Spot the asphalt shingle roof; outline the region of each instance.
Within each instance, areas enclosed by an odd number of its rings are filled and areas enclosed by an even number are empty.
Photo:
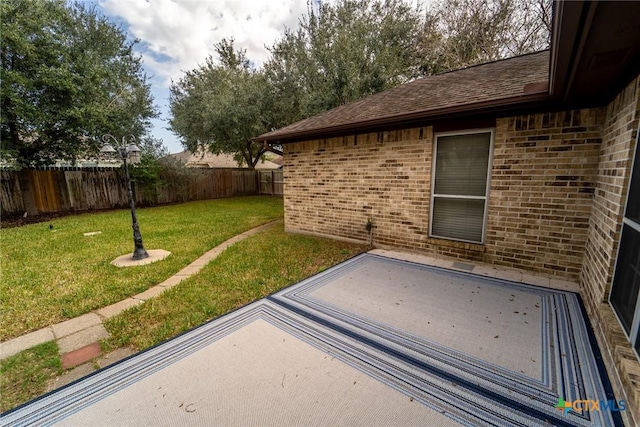
[[[391,120],[422,113],[426,116],[442,110],[496,100],[515,98],[514,101],[526,94],[524,86],[536,84],[538,91],[546,90],[549,76],[549,50],[475,66],[438,75],[428,76],[338,107],[262,135],[257,140],[275,140],[305,133],[319,133],[324,130],[386,119]]]

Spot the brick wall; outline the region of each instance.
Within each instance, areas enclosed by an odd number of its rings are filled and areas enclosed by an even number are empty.
[[[608,296],[614,268],[615,259],[630,176],[635,139],[640,117],[640,77],[625,89],[606,109],[606,117],[603,128],[603,139],[597,172],[595,195],[586,248],[585,265],[581,278],[591,299],[595,301],[604,301]]]
[[[618,398],[628,400],[630,409],[624,416],[640,420],[640,365],[606,300],[613,272],[637,129],[640,117],[640,81],[639,77],[604,108],[498,118],[496,124],[486,242],[480,245],[428,238],[433,128],[427,127],[309,141],[285,145],[284,167],[285,181],[285,222],[287,230],[367,241],[369,236],[364,226],[370,216],[374,221],[373,243],[377,246],[401,248],[508,266],[576,279],[580,279],[586,306]]]
[[[497,120],[487,233],[486,258],[489,262],[577,279],[581,269],[594,190],[601,143],[600,132],[604,116],[603,110],[593,109],[510,117]]]
[[[430,177],[430,156],[432,144],[431,128],[419,128],[407,130],[376,133],[311,141],[285,145],[284,168],[284,182],[285,224],[288,231],[307,232],[368,241],[369,234],[365,227],[368,219],[374,218],[374,243],[399,247],[422,247],[424,238],[428,232],[428,192]]]
[[[427,127],[309,141],[285,145],[284,167],[285,181],[285,223],[288,230],[367,241],[369,237],[365,227],[368,217],[374,220],[373,242],[375,246],[402,248],[527,269],[576,279],[580,270],[599,158],[600,126],[604,115],[602,110],[582,110],[567,112],[497,119],[486,245],[479,245],[428,237],[431,167],[433,148],[433,128]]]
[[[640,124],[640,76],[623,90],[606,109],[606,116],[603,128],[603,139],[597,172],[594,200],[589,226],[583,267],[580,278],[585,303],[610,377],[618,398],[627,400],[629,410],[624,414],[636,419],[628,421],[629,425],[637,425],[640,421],[640,364],[611,307],[607,302],[613,275],[631,169],[637,129]]]

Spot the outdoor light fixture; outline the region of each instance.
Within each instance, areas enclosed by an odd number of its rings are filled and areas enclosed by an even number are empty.
[[[122,159],[124,166],[126,176],[129,202],[131,211],[134,246],[135,247],[132,258],[138,260],[150,257],[144,247],[137,219],[130,175],[128,168],[127,160],[133,164],[140,161],[140,155],[141,151],[135,143],[135,136],[131,135],[123,136],[121,144],[113,135],[105,134],[102,138],[104,144],[99,151],[104,154],[110,154],[118,152]],[[110,142],[112,140],[117,148],[117,151]]]

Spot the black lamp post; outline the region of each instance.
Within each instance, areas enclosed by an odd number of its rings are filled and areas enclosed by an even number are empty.
[[[131,135],[123,136],[121,144],[113,135],[107,134],[102,137],[104,144],[100,150],[101,153],[109,154],[117,152],[119,153],[123,161],[126,176],[129,202],[131,211],[134,246],[135,247],[132,258],[138,260],[150,257],[144,247],[137,219],[131,181],[127,163],[127,159],[132,163],[137,163],[140,159],[140,150],[135,144],[135,136]],[[113,141],[118,150],[116,151],[110,141]]]

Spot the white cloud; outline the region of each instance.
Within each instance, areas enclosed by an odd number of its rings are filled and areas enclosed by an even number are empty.
[[[100,0],[99,5],[109,15],[122,20],[127,26],[127,30],[132,37],[140,39],[142,43],[138,49],[143,56],[145,69],[160,79],[159,83],[167,87],[172,79],[177,80],[184,71],[192,69],[203,63],[208,55],[215,55],[213,45],[225,38],[234,38],[236,47],[246,49],[248,58],[257,65],[261,65],[268,57],[268,52],[265,46],[270,46],[280,37],[285,27],[296,28],[299,19],[306,10],[306,0],[212,0],[208,1],[186,0]]]
[[[307,0],[135,0],[98,0],[98,5],[108,16],[121,23],[130,36],[140,40],[136,50],[142,56],[144,69],[151,78],[152,92],[156,103],[160,108],[161,117],[152,121],[152,135],[162,139],[171,152],[179,152],[182,148],[177,137],[167,130],[169,84],[173,81],[179,80],[185,71],[193,69],[204,62],[209,55],[215,56],[214,45],[224,38],[235,40],[235,48],[247,50],[247,57],[258,66],[267,60],[269,53],[266,47],[272,46],[283,34],[285,27],[296,28],[299,20],[307,9]]]

